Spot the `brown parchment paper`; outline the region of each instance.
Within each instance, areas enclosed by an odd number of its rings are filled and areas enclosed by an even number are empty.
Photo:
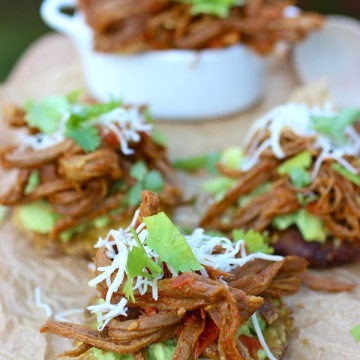
[[[72,258],[53,259],[41,257],[34,249],[30,241],[22,234],[14,228],[8,217],[0,227],[0,360],[49,360],[55,358],[55,354],[71,347],[71,341],[53,336],[40,334],[39,329],[46,319],[45,311],[35,306],[34,292],[36,287],[40,287],[42,291],[42,300],[52,307],[54,314],[71,309],[85,308],[95,291],[87,286],[87,282],[93,277],[86,261]],[[360,263],[337,269],[318,272],[321,276],[329,276],[355,283],[357,287],[350,293],[329,294],[302,288],[298,295],[285,299],[293,311],[294,327],[287,349],[283,358],[289,360],[316,359],[349,360],[360,359],[360,343],[356,344],[349,332],[351,328],[360,322]],[[221,150],[230,145],[240,145],[243,138],[252,121],[272,107],[284,102],[299,84],[288,59],[276,58],[269,61],[266,89],[262,101],[247,112],[227,118],[195,123],[165,122],[158,123],[158,127],[169,139],[169,152],[171,158],[200,154],[213,150]],[[26,98],[39,98],[47,94],[62,93],[84,86],[79,62],[72,46],[65,38],[53,35],[36,43],[25,55],[6,85],[0,88],[0,105],[9,100],[21,101]],[[292,95],[298,100],[306,99],[312,101],[316,98],[326,97],[321,83],[314,87],[298,90]],[[199,192],[199,179],[180,174],[186,193],[190,196]],[[196,225],[198,218],[196,212],[183,209],[176,213],[178,222]],[[3,145],[11,140],[12,135],[0,122],[0,144]],[[83,314],[68,317],[70,321],[84,322]],[[46,54],[48,61],[43,60]]]

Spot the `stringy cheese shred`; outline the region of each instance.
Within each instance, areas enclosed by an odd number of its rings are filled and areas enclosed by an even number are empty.
[[[40,287],[36,287],[34,291],[34,295],[35,305],[40,308],[44,309],[47,317],[49,318],[52,316],[53,312],[53,311],[50,305],[47,304],[42,301],[42,290]]]
[[[100,116],[94,123],[103,126],[101,127],[107,128],[117,136],[120,144],[121,150],[126,156],[134,153],[134,150],[129,148],[128,143],[131,142],[139,142],[141,138],[139,132],[151,133],[152,125],[148,124],[138,108],[131,108],[127,109],[119,107],[111,111]]]
[[[84,313],[84,309],[80,309],[80,308],[78,309],[72,309],[61,312],[54,315],[54,319],[55,321],[64,322],[71,322],[66,318],[73,315],[83,314]]]
[[[299,136],[306,137],[314,137],[314,148],[322,150],[315,163],[311,178],[315,179],[323,161],[327,159],[331,159],[339,163],[352,173],[357,174],[360,172],[343,157],[348,156],[357,156],[360,152],[360,136],[356,131],[353,126],[348,126],[344,133],[347,138],[346,144],[341,145],[337,144],[328,136],[318,133],[312,126],[311,116],[333,117],[337,114],[331,103],[326,103],[322,106],[309,107],[308,105],[297,103],[287,103],[287,104],[276,107],[255,122],[249,131],[245,140],[245,144],[249,149],[247,157],[241,166],[241,170],[247,171],[257,164],[263,151],[270,148],[277,159],[283,159],[285,155],[280,143],[281,133],[286,129],[290,129]],[[261,139],[266,132],[269,132],[269,138],[262,142]]]
[[[127,109],[120,107],[99,116],[97,119],[88,121],[83,124],[84,127],[97,125],[104,129],[113,133],[117,138],[119,140],[120,148],[123,154],[128,155],[133,154],[134,150],[129,147],[129,142],[139,142],[141,138],[140,132],[151,134],[152,129],[152,125],[147,122],[144,116],[138,108],[131,108]],[[41,150],[58,144],[65,140],[65,133],[66,123],[72,112],[68,112],[64,114],[59,122],[58,128],[53,134],[47,134],[39,133],[34,135],[22,134],[19,135],[19,140],[21,144],[20,150],[22,151],[26,148],[30,148],[34,150]]]
[[[269,360],[277,360],[271,352],[262,333],[256,314],[255,312],[251,317],[257,336]]]

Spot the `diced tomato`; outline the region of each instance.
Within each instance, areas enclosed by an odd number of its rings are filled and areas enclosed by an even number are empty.
[[[157,313],[157,309],[154,307],[147,307],[149,308],[145,308],[145,315],[149,316],[154,315]]]
[[[171,288],[181,288],[189,285],[194,282],[194,279],[192,277],[188,276],[189,275],[185,273],[175,278],[171,285]]]
[[[194,351],[194,355],[193,358],[196,359],[200,356],[205,349],[214,341],[218,338],[219,334],[219,329],[215,324],[210,318],[207,318],[206,321],[205,327],[203,331],[200,335]]]
[[[257,353],[262,347],[260,341],[256,338],[251,336],[241,335],[239,338],[239,339],[244,346],[249,350],[250,356],[254,359],[258,359],[257,354]]]
[[[119,146],[119,140],[115,133],[111,131],[105,131],[107,132],[103,132],[101,136],[102,136],[102,141],[106,146],[111,148],[115,148]]]
[[[316,215],[320,215],[318,213],[317,205],[317,201],[313,201],[308,204],[307,204],[306,208],[309,213],[316,216]]]

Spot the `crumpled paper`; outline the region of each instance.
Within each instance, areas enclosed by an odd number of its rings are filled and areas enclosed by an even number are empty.
[[[87,282],[93,277],[86,260],[62,257],[57,259],[43,257],[36,253],[30,241],[21,233],[13,227],[8,216],[0,227],[0,360],[50,360],[55,358],[55,354],[72,347],[72,341],[47,334],[40,334],[39,329],[46,320],[45,310],[35,305],[35,288],[40,287],[42,294],[42,301],[50,306],[55,314],[72,309],[85,309],[95,290],[88,287]],[[284,360],[321,359],[338,359],[349,360],[360,359],[360,343],[356,344],[349,331],[360,322],[360,263],[337,269],[321,271],[320,275],[329,276],[355,283],[357,287],[352,292],[333,294],[313,291],[303,287],[298,294],[286,299],[286,303],[291,307],[295,321],[287,349],[283,357]],[[231,145],[240,145],[242,140],[252,121],[272,107],[285,101],[297,82],[296,78],[289,68],[288,63],[279,61],[269,65],[265,99],[260,104],[246,112],[229,118],[206,122],[193,123],[167,122],[159,123],[159,128],[169,139],[169,153],[171,158],[194,155],[223,149]],[[38,97],[51,93],[62,93],[83,86],[78,63],[58,72],[54,70],[52,74],[39,74],[39,81],[0,88],[0,105],[10,99],[19,101],[29,97]],[[188,196],[199,193],[199,179],[179,174]],[[199,215],[186,209],[180,209],[176,215],[178,222],[196,225]],[[11,134],[5,129],[4,124],[0,123],[0,145],[10,142]],[[84,315],[68,316],[69,321],[84,322]],[[302,99],[302,95],[297,92],[297,100]]]

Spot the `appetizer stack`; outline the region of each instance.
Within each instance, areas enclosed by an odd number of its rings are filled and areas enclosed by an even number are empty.
[[[191,235],[185,236],[180,233],[166,215],[159,211],[158,195],[144,190],[142,203],[131,224],[127,229],[111,230],[105,238],[99,240],[96,245],[98,249],[95,259],[97,269],[95,278],[88,283],[92,286],[96,286],[99,293],[98,303],[89,307],[90,311],[97,314],[98,330],[89,326],[49,321],[42,327],[41,332],[49,332],[82,342],[75,350],[65,352],[62,356],[76,357],[92,349],[94,358],[101,359],[117,358],[115,354],[127,354],[129,359],[224,359],[275,359],[280,357],[286,345],[287,333],[292,326],[288,310],[281,300],[282,295],[291,295],[298,290],[301,273],[306,269],[306,261],[300,258],[275,256],[259,252],[249,254],[244,239],[233,242],[226,238],[206,235],[202,229],[195,229]]]
[[[0,153],[1,165],[6,172],[1,176],[4,184],[1,189],[0,204],[14,208],[14,222],[28,234],[32,234],[38,246],[49,254],[58,255],[63,253],[89,256],[93,255],[93,240],[100,234],[104,234],[114,225],[128,220],[141,201],[141,190],[148,189],[159,192],[164,210],[170,210],[181,202],[181,192],[166,155],[166,151],[151,123],[146,108],[124,107],[118,100],[103,104],[80,101],[76,93],[66,96],[50,96],[37,103],[30,102],[23,108],[10,104],[5,110],[5,118],[9,125],[18,129],[18,140],[15,144],[2,149]]]
[[[324,267],[344,264],[360,258],[360,205],[359,201],[360,189],[360,136],[353,125],[360,117],[360,109],[346,108],[338,112],[329,103],[323,107],[310,107],[303,104],[288,103],[277,107],[256,122],[248,134],[244,149],[229,149],[217,166],[223,176],[207,184],[207,189],[214,194],[214,200],[202,218],[201,226],[229,233],[235,228],[251,229],[261,232],[268,231],[273,245],[278,253],[303,256],[315,267]]]

